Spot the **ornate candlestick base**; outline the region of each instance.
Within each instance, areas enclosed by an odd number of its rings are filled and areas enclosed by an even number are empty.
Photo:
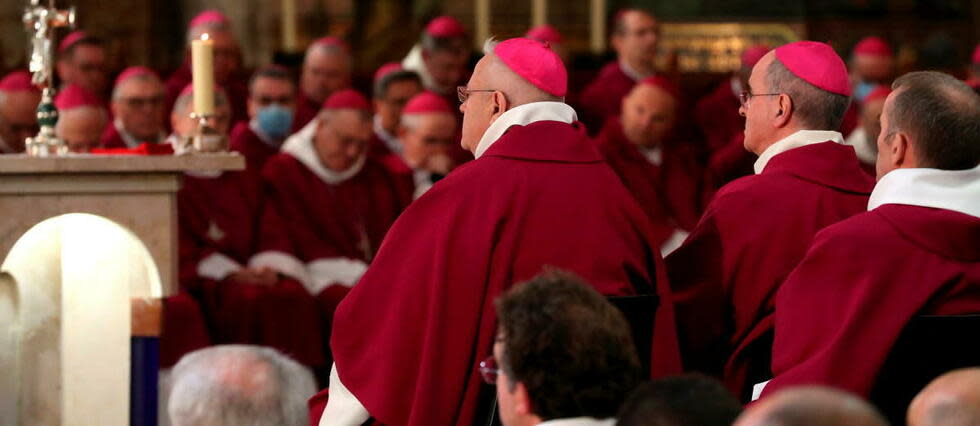
[[[56,136],[54,129],[58,119],[58,112],[53,103],[54,90],[50,88],[44,88],[42,92],[42,99],[38,106],[37,113],[38,123],[40,127],[39,133],[35,136],[27,139],[25,142],[25,149],[29,156],[42,157],[53,156],[66,154],[68,150],[66,143]]]
[[[175,153],[179,155],[187,154],[200,153],[227,152],[229,143],[227,137],[210,125],[209,119],[215,116],[212,114],[204,114],[190,113],[191,118],[197,120],[198,124],[196,132],[189,136],[180,138],[180,146],[175,149]]]

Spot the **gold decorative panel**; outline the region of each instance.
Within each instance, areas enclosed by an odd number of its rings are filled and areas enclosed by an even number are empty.
[[[757,44],[763,44],[772,47],[799,40],[805,33],[804,24],[800,23],[663,23],[661,27],[661,37],[659,42],[658,69],[667,69],[667,62],[671,52],[676,52],[678,69],[682,72],[703,72],[720,73],[736,71],[740,66],[740,54],[744,48]]]

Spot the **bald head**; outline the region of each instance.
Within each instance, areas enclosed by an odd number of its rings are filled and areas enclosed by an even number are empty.
[[[789,389],[777,393],[755,404],[745,411],[735,422],[733,426],[887,426],[887,422],[870,404],[848,393],[828,388],[815,386]]]
[[[315,43],[308,48],[303,64],[300,80],[300,88],[307,97],[316,102],[321,103],[335,91],[349,87],[351,78],[351,58],[345,47],[339,45]]]
[[[499,116],[509,110],[519,106],[535,102],[563,102],[563,98],[549,94],[517,74],[492,52],[497,44],[491,40],[487,42],[484,48],[485,55],[477,64],[466,87],[470,90],[467,100],[461,104],[460,109],[463,113],[462,147],[472,152],[476,149],[478,143],[484,133]]]
[[[649,84],[637,84],[622,101],[621,123],[624,133],[629,141],[641,147],[650,148],[658,146],[668,137],[674,126],[676,115],[676,100],[666,89]]]
[[[912,402],[908,411],[907,421],[910,426],[970,426],[980,424],[980,368],[968,368],[953,371],[945,374],[934,380],[920,392]]]
[[[64,140],[71,152],[87,152],[99,145],[101,136],[107,123],[107,114],[103,109],[92,106],[82,106],[66,110],[61,112],[55,128],[57,136]]]

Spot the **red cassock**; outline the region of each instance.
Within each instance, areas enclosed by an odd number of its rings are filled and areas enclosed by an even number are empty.
[[[209,346],[211,342],[206,323],[199,304],[195,298],[182,288],[178,293],[163,299],[162,331],[160,337],[160,367],[169,368],[176,364],[184,354]]]
[[[823,142],[795,148],[772,157],[761,174],[739,179],[722,188],[708,206],[700,222],[682,246],[666,258],[676,306],[679,338],[686,369],[697,370],[722,377],[730,389],[738,395],[742,393],[749,360],[743,355],[749,346],[772,331],[774,296],[780,284],[803,257],[815,233],[825,227],[865,210],[874,182],[861,169],[852,147],[832,142]]]
[[[239,122],[233,129],[230,136],[230,149],[243,155],[246,161],[246,172],[258,178],[267,160],[279,152],[279,148],[263,141],[250,127],[249,122]]]
[[[315,296],[318,302],[324,334],[328,333],[334,310],[340,301],[357,281],[377,251],[387,231],[411,199],[411,192],[405,193],[405,186],[381,164],[368,156],[358,173],[338,183],[328,183],[290,152],[284,152],[270,158],[263,171],[266,200],[262,225],[261,252],[287,253],[303,263],[308,291]]]
[[[247,264],[257,245],[259,201],[258,185],[252,176],[241,172],[228,172],[216,177],[201,177],[185,176],[183,188],[178,192],[178,203],[180,258],[180,280],[197,295],[208,318],[215,343],[242,343],[266,345],[276,348],[307,365],[316,366],[324,364],[322,332],[319,326],[316,301],[299,282],[285,277],[270,287],[235,281],[228,274]]]
[[[586,86],[578,97],[576,108],[582,121],[587,127],[591,134],[596,134],[608,118],[618,116],[620,112],[622,99],[627,95],[637,82],[625,73],[618,62],[614,61],[603,67],[593,81]]]
[[[247,106],[248,92],[248,88],[247,83],[240,78],[232,77],[232,79],[221,86],[229,100],[232,113],[230,122],[233,125],[239,121],[248,120]],[[188,57],[182,64],[165,82],[165,105],[168,112],[172,111],[175,103],[181,92],[186,86],[192,82],[192,75],[190,65],[190,60]],[[169,120],[165,120],[169,127]]]
[[[296,100],[296,105],[292,127],[292,132],[294,133],[300,130],[316,117],[320,110],[323,102],[317,102],[311,99],[301,91],[299,91]]]
[[[898,204],[886,204],[830,227],[817,234],[805,258],[786,280],[776,297],[775,338],[772,363],[774,378],[765,386],[764,395],[788,386],[806,384],[821,384],[842,388],[867,397],[894,343],[908,322],[917,315],[954,315],[980,312],[980,218],[949,210]]]
[[[595,142],[604,158],[647,214],[654,226],[655,237],[661,245],[679,228],[688,231],[694,228],[700,217],[701,190],[703,171],[696,158],[695,151],[690,145],[677,141],[671,141],[662,145],[661,164],[655,165],[632,143],[625,137],[619,117],[613,117],[607,121]]]
[[[573,271],[606,295],[630,295],[642,290],[662,295],[663,303],[657,313],[653,371],[657,376],[680,371],[669,295],[657,246],[651,237],[648,219],[589,141],[582,126],[542,120],[525,126],[513,126],[478,159],[459,167],[412,204],[395,223],[370,268],[336,311],[331,347],[340,379],[378,422],[394,425],[473,425],[479,394],[486,389],[476,370],[477,363],[490,354],[496,330],[493,300],[514,283],[537,276],[545,265]]]

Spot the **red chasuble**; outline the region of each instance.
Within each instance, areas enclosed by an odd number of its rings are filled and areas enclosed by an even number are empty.
[[[627,295],[642,291],[659,293],[664,301],[657,313],[653,368],[655,375],[677,373],[679,368],[670,299],[657,246],[652,238],[648,219],[588,140],[583,128],[555,121],[540,121],[524,126],[513,126],[478,159],[459,167],[417,200],[402,214],[389,233],[370,269],[337,309],[331,343],[339,378],[377,421],[392,425],[473,425],[479,395],[485,386],[476,370],[478,362],[491,354],[496,328],[493,300],[513,284],[533,277],[548,265],[575,272],[605,295]]]
[[[169,368],[176,364],[184,354],[209,346],[211,342],[204,317],[197,301],[191,294],[181,289],[178,293],[163,299],[162,331],[160,337],[160,367]]]
[[[619,117],[614,117],[608,120],[595,141],[604,158],[650,218],[654,226],[655,237],[660,245],[667,240],[676,229],[692,230],[700,218],[701,189],[703,172],[701,166],[697,164],[695,153],[691,146],[682,142],[672,141],[663,145],[661,155],[662,161],[661,165],[655,165],[632,143],[625,137]]]
[[[591,134],[596,134],[608,118],[618,116],[620,112],[622,99],[626,96],[636,83],[631,77],[624,73],[619,63],[615,61],[604,66],[593,81],[587,85],[579,96],[576,108]]]
[[[874,183],[861,169],[852,147],[832,142],[825,142],[795,148],[772,157],[761,174],[745,177],[723,187],[708,206],[700,222],[682,246],[667,257],[668,271],[674,293],[680,341],[686,369],[697,370],[722,377],[730,389],[738,395],[742,393],[749,360],[742,356],[742,350],[772,330],[774,295],[780,284],[803,257],[815,233],[824,227],[864,211]]]
[[[279,152],[279,148],[264,142],[259,137],[250,127],[248,122],[243,121],[236,124],[231,133],[230,138],[230,149],[240,153],[245,157],[246,163],[246,172],[257,178],[261,175],[262,170],[267,160]]]
[[[296,107],[292,127],[292,132],[295,133],[304,127],[317,116],[321,108],[322,102],[317,102],[311,99],[301,91],[299,91],[296,100]]]
[[[178,193],[180,260],[180,278],[199,298],[211,325],[212,334],[216,343],[244,343],[271,346],[310,366],[324,365],[323,342],[315,300],[298,281],[282,278],[274,286],[262,286],[237,281],[228,275],[245,266],[255,249],[258,236],[257,214],[260,209],[257,184],[251,176],[238,172],[229,172],[213,178],[185,176],[183,187]]]
[[[766,385],[764,395],[792,385],[821,384],[842,388],[867,397],[894,343],[908,322],[916,315],[954,315],[980,312],[980,218],[949,210],[898,204],[886,204],[818,232],[805,258],[786,280],[776,297],[775,338],[772,365],[775,378]]]
[[[410,200],[412,193],[404,193],[404,185],[383,166],[368,156],[359,172],[341,182],[329,183],[289,152],[284,152],[270,158],[263,171],[266,199],[262,225],[261,250],[265,252],[289,253],[302,263],[308,276],[304,279],[309,292],[316,296],[320,309],[324,334],[328,333],[334,310],[339,302],[356,283],[377,251],[387,231]]]

